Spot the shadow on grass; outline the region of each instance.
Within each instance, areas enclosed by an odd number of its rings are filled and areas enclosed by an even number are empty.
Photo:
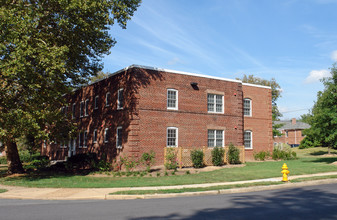
[[[327,158],[318,158],[314,160],[310,161],[310,162],[321,163],[331,164],[337,161],[337,157],[329,157]]]
[[[321,151],[317,151],[310,153],[310,155],[315,156],[327,155],[329,153],[326,151],[319,150]],[[336,152],[331,152],[331,154],[336,155]]]

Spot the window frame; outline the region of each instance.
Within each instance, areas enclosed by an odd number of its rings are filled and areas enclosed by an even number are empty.
[[[79,148],[82,148],[83,144],[82,135],[83,132],[81,132],[79,133],[78,142]]]
[[[208,129],[207,132],[207,144],[208,148],[220,147],[224,148],[225,139],[225,135],[224,130],[214,129]],[[209,131],[214,131],[214,141],[213,146],[210,146],[209,141],[210,140],[209,135]],[[218,146],[217,143],[218,140],[217,135],[218,132],[221,132],[222,138],[222,142],[221,146]]]
[[[110,101],[111,97],[111,93],[109,92],[106,93],[105,102],[105,107],[107,107],[111,105]]]
[[[104,137],[104,143],[108,143],[109,141],[109,135],[108,134],[109,128],[105,128],[104,131],[103,137],[104,135],[103,139]]]
[[[93,143],[97,143],[97,136],[98,138],[97,133],[97,129],[94,129],[93,134]]]
[[[207,93],[207,109],[208,113],[223,114],[224,112],[224,95],[222,94]],[[221,112],[219,111],[217,111],[217,96],[221,96]],[[210,103],[209,100],[209,96],[213,96],[213,101],[214,99],[213,103]],[[209,104],[213,104],[213,110],[210,110],[209,108]]]
[[[116,147],[117,149],[121,149],[122,148],[122,144],[123,138],[122,140],[123,134],[122,126],[118,126],[116,129]],[[118,131],[121,131],[121,134],[119,135]]]
[[[80,104],[80,118],[84,117],[84,110],[83,112],[84,108],[84,101],[81,101]]]
[[[243,112],[244,116],[251,117],[252,117],[252,99],[248,98],[244,98],[243,101]],[[246,110],[245,105],[245,101],[249,101],[250,106],[249,107],[249,115],[245,114],[245,108]]]
[[[249,150],[252,149],[253,149],[253,134],[252,130],[245,130],[244,133],[243,142],[244,140],[244,148]],[[245,134],[245,133],[250,133],[250,147],[246,147],[245,141],[246,143]]]
[[[179,138],[177,137],[179,137],[178,133],[179,129],[176,127],[167,127],[166,132],[166,146],[169,147],[178,147],[178,142]],[[169,130],[175,130],[175,145],[169,145]]]
[[[167,109],[170,110],[178,110],[178,91],[179,90],[175,89],[169,88],[171,89],[167,89]],[[169,104],[169,100],[172,100],[170,99],[169,98],[169,92],[175,92],[175,99],[174,101],[175,105],[174,107],[170,107]]]
[[[89,99],[87,99],[85,100],[84,109],[84,116],[88,116],[89,108]]]
[[[117,93],[117,110],[122,110],[124,105],[124,88],[120,88]]]
[[[98,102],[99,96],[95,96],[94,101],[94,109],[98,109]]]
[[[83,148],[87,148],[88,146],[87,147],[88,141],[87,143],[88,132],[86,129],[83,133]]]

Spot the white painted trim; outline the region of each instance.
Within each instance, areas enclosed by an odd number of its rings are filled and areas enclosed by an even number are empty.
[[[93,134],[93,143],[97,143],[98,136],[97,129],[94,129]],[[96,141],[95,138],[95,132],[96,134]]]
[[[89,106],[89,99],[86,99],[84,103],[84,116],[88,116]]]
[[[178,110],[178,90],[170,88],[168,89],[167,90],[167,101],[166,99],[167,103],[167,109],[170,110]],[[168,107],[168,92],[171,91],[172,91],[176,92],[176,104],[175,102],[176,106],[174,107]]]
[[[245,100],[250,100],[250,114],[248,115],[243,115],[246,117],[252,117],[252,99],[248,98],[244,98],[243,100],[243,104]],[[244,105],[243,107],[243,112],[244,110]]]
[[[242,83],[242,85],[247,86],[257,87],[262,88],[271,89],[271,87],[270,86],[266,86],[254,84],[248,83]]]
[[[109,128],[105,128],[104,131],[103,135],[103,139],[104,143],[108,143],[109,141],[109,136],[107,134],[109,130]]]
[[[246,148],[246,147],[244,148],[249,150],[253,149],[253,134],[252,130],[244,130],[244,134],[246,132],[250,132],[251,140],[251,147],[250,148]],[[245,138],[244,141],[245,143]]]
[[[118,130],[122,130],[122,126],[118,126],[116,130],[116,147],[117,149],[121,149],[122,148],[122,144],[120,147],[118,144],[118,137],[119,139],[118,134]],[[122,132],[123,134],[123,131]]]
[[[225,81],[241,83],[243,82],[239,80],[230,79],[221,77],[217,77],[208,75],[193,73],[181,71],[166,69],[159,68],[141,65],[138,65],[134,64],[132,65],[131,65],[122,69],[110,74],[106,77],[89,84],[87,85],[90,85],[98,82],[107,78],[109,78],[113,76],[123,72],[129,69],[134,68],[140,68],[149,70],[153,70],[158,71],[171,73],[185,75],[198,77],[205,78],[220,80]]]
[[[98,109],[98,102],[99,96],[95,96],[94,101],[94,109]]]
[[[169,147],[178,147],[179,146],[178,143],[178,136],[179,138],[178,131],[179,131],[177,127],[167,127],[166,133],[166,146]],[[169,146],[167,145],[168,143],[168,131],[169,129],[176,130],[176,145],[174,146]]]
[[[120,88],[117,93],[117,97],[118,95],[117,100],[117,110],[122,110],[123,108],[123,106],[120,106],[120,91],[124,91],[124,88]],[[124,105],[124,102],[125,98],[123,93],[122,97],[123,97],[122,103],[123,102],[122,104]]]

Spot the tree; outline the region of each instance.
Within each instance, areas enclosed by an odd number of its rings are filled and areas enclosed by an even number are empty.
[[[5,0],[0,3],[0,57],[1,61],[0,70],[0,141],[4,143],[7,153],[8,173],[19,173],[23,171],[17,148],[17,139],[22,136],[33,135],[35,141],[56,137],[59,130],[59,125],[72,125],[59,110],[64,103],[64,94],[68,93],[74,88],[84,83],[102,69],[101,58],[108,53],[110,49],[116,42],[107,31],[116,21],[122,28],[126,28],[126,24],[140,4],[140,0],[88,0],[84,1],[76,0],[71,1],[57,0],[46,1],[26,0]]]
[[[324,78],[321,80],[324,86],[324,90],[318,92],[317,96],[317,100],[314,105],[311,112],[313,114],[308,118],[308,122],[311,126],[311,128],[305,130],[306,137],[301,144],[311,143],[315,143],[317,145],[327,146],[330,154],[330,147],[337,147],[337,84],[337,69],[335,63],[331,69],[331,77]]]
[[[90,83],[93,83],[100,80],[108,77],[109,75],[109,73],[105,73],[101,71],[99,71],[96,75],[91,77],[90,79]]]
[[[244,76],[240,79],[241,78],[237,78],[235,79],[240,80],[245,83],[258,84],[256,85],[270,86],[272,91],[272,121],[280,121],[279,117],[283,116],[282,115],[279,111],[276,103],[277,99],[281,97],[281,88],[274,78],[270,80],[263,79],[258,77],[256,77],[253,75],[248,75],[244,74]],[[283,126],[283,124],[274,124],[273,122],[273,136],[280,136],[282,135],[280,131],[277,129]]]

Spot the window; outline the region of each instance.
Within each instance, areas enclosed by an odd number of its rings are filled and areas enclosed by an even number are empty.
[[[177,110],[178,108],[178,91],[174,89],[168,89],[167,92],[167,109]]]
[[[80,117],[83,117],[84,110],[83,112],[84,108],[84,103],[82,100],[80,103]]]
[[[108,143],[109,138],[108,135],[108,128],[105,128],[104,133],[104,142],[107,143]]]
[[[74,119],[76,116],[76,103],[73,103],[72,108],[72,118]]]
[[[217,113],[224,113],[223,106],[223,104],[224,100],[223,95],[207,94],[207,104],[208,112]]]
[[[43,143],[43,148],[46,148],[47,147],[46,140],[44,140]]]
[[[83,144],[83,137],[82,139],[83,132],[80,132],[79,135],[78,139],[79,137],[79,142],[78,140],[79,144],[79,148],[82,148]]]
[[[105,103],[106,101],[106,106],[109,106],[110,104],[110,97],[111,95],[109,91],[107,94],[106,92],[106,98]]]
[[[244,99],[243,107],[244,109],[244,116],[252,116],[251,107],[251,99]]]
[[[244,132],[244,143],[245,149],[251,149],[253,148],[252,143],[252,131],[248,130],[247,130],[245,131]]]
[[[83,147],[85,147],[86,149],[87,145],[87,131],[84,131],[83,134]]]
[[[85,116],[88,116],[88,111],[89,99],[86,99],[85,102]]]
[[[167,130],[167,147],[177,147],[178,145],[178,128],[174,127],[168,127]]]
[[[288,137],[288,131],[285,131],[286,137]]]
[[[99,96],[96,96],[94,100],[94,109],[98,109],[98,102]]]
[[[122,148],[122,127],[120,126],[121,127],[117,127],[117,131],[116,134],[117,134],[116,141],[116,147],[118,148]]]
[[[123,109],[124,101],[123,92],[123,88],[122,88],[118,90],[118,94],[117,105],[117,109]]]
[[[208,147],[224,147],[224,131],[222,130],[208,130]]]
[[[93,133],[93,143],[97,143],[97,129],[95,129]]]

